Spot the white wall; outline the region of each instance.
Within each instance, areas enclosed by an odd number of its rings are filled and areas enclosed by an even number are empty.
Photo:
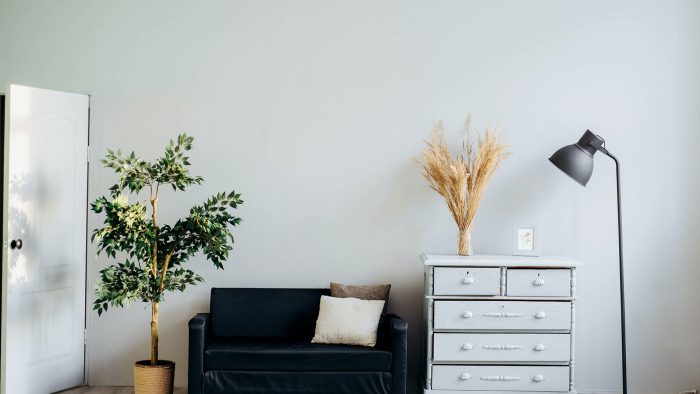
[[[422,271],[419,252],[454,252],[457,232],[441,200],[425,186],[415,162],[433,119],[445,119],[456,147],[465,115],[472,113],[477,127],[501,122],[513,154],[496,174],[483,203],[472,235],[477,253],[511,253],[512,224],[517,221],[540,221],[544,253],[574,256],[587,264],[580,270],[576,376],[582,391],[615,390],[619,385],[614,166],[605,157],[597,157],[595,175],[585,190],[562,176],[545,160],[557,147],[574,142],[587,127],[604,136],[622,162],[628,288],[630,387],[651,393],[700,387],[700,319],[697,252],[700,180],[696,150],[700,141],[700,2],[694,1],[385,1],[2,1],[0,8],[0,81],[94,94],[92,148],[98,157],[108,148],[134,149],[149,158],[157,155],[168,138],[185,130],[196,137],[192,169],[208,181],[188,194],[162,196],[163,218],[172,220],[211,193],[234,188],[245,198],[235,251],[225,271],[217,271],[198,258],[192,264],[208,281],[184,294],[169,295],[161,310],[161,354],[178,362],[176,385],[186,385],[187,321],[195,312],[206,311],[210,286],[324,287],[331,280],[355,283],[392,282],[392,309],[409,320],[411,384],[417,375]],[[89,382],[98,385],[126,385],[132,382],[132,361],[148,357],[148,309],[134,304],[130,310],[111,310],[101,318],[89,312]],[[102,194],[115,178],[95,165],[91,177],[90,198]],[[89,259],[90,288],[106,259]]]

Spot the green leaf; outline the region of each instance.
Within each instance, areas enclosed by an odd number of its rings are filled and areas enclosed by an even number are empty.
[[[118,177],[118,182],[109,188],[108,196],[99,197],[91,203],[90,209],[103,217],[103,225],[92,232],[91,239],[96,245],[98,254],[103,253],[112,259],[128,257],[100,270],[93,309],[100,315],[111,307],[125,307],[135,301],[150,302],[164,300],[164,291],[184,291],[188,286],[203,282],[203,278],[195,273],[182,267],[196,254],[201,253],[218,268],[223,268],[223,263],[228,259],[234,240],[231,228],[241,221],[231,213],[241,203],[240,194],[219,192],[215,194],[202,204],[193,206],[186,217],[176,221],[173,225],[163,224],[156,226],[150,211],[150,195],[145,199],[139,194],[144,188],[148,192],[159,189],[160,185],[169,185],[174,190],[184,190],[203,182],[203,178],[189,174],[190,158],[183,153],[191,149],[193,138],[182,133],[165,147],[164,154],[151,163],[138,157],[134,151],[124,156],[121,150],[108,150],[103,162],[104,166],[114,171]],[[163,270],[166,255],[170,255],[171,259],[165,277],[152,275],[152,268]],[[136,195],[133,204],[125,197],[130,194]]]

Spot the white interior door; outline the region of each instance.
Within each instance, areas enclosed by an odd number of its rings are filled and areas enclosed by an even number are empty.
[[[4,212],[2,285],[2,390],[8,394],[44,394],[84,384],[84,356],[87,183],[87,156],[89,113],[89,96],[11,85],[6,102]]]

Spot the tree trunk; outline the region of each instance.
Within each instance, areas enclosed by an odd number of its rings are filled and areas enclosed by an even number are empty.
[[[158,361],[158,309],[159,305],[158,302],[152,302],[152,309],[151,332],[151,365],[157,365]]]
[[[463,256],[468,256],[473,254],[470,234],[470,229],[460,229],[459,234],[458,255]]]
[[[158,273],[157,257],[158,245],[157,241],[158,237],[157,216],[157,210],[158,192],[157,188],[155,197],[151,188],[151,203],[153,211],[152,216],[155,235],[153,244],[152,267],[151,266],[154,282],[157,283]],[[157,365],[158,361],[158,302],[152,301],[152,308],[151,333],[151,365]]]

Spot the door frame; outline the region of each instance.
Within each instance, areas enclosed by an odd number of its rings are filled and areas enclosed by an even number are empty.
[[[8,199],[6,186],[8,178],[8,163],[7,130],[9,127],[9,121],[6,115],[9,111],[9,100],[7,100],[7,94],[3,93],[2,117],[3,122],[2,129],[2,150],[3,154],[2,161],[2,186],[1,186],[3,198],[2,217],[2,234],[0,274],[0,351],[0,394],[6,394],[5,390],[6,372],[5,367],[6,361],[6,337],[4,333],[6,325],[6,313],[7,309],[6,296],[6,288],[4,285],[7,281],[7,271],[5,268],[8,262],[7,249],[8,242],[7,240],[8,224],[6,219],[8,212]]]
[[[4,203],[5,199],[5,181],[7,178],[7,170],[6,161],[8,156],[5,150],[5,131],[7,128],[5,116],[6,110],[6,94],[0,91],[0,150],[3,154],[3,158],[0,162],[0,167],[2,174],[2,183],[0,183],[0,192],[3,196],[3,207],[0,216],[0,221],[2,240],[2,248],[0,268],[0,330],[3,330],[5,326],[6,306],[5,288],[2,284],[6,283],[5,271],[6,258],[5,260],[7,240],[6,239],[7,227],[5,219],[7,216],[7,204]],[[4,393],[5,370],[4,366],[6,361],[5,346],[5,337],[0,331],[0,389]]]
[[[89,284],[89,277],[90,267],[88,263],[90,254],[90,231],[89,227],[90,213],[90,185],[92,157],[91,147],[92,115],[92,99],[93,97],[91,93],[85,93],[88,97],[88,110],[86,160],[87,161],[86,170],[86,181],[85,185],[86,201],[85,209],[86,211],[85,238],[85,293],[84,310],[85,314],[84,321],[84,360],[83,385],[88,385],[88,342],[89,334],[88,325],[89,317],[88,312],[93,309],[88,308]]]

